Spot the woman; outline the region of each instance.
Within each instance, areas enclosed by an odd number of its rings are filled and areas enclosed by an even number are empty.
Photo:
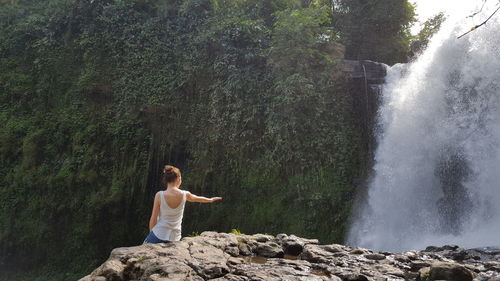
[[[167,189],[157,192],[155,196],[153,208],[149,224],[150,232],[143,243],[159,243],[173,241],[179,241],[181,238],[181,226],[185,203],[187,201],[191,202],[212,203],[223,198],[217,197],[208,198],[194,195],[187,191],[181,190],[180,187],[182,180],[180,170],[174,166],[166,165],[163,171],[162,181]]]

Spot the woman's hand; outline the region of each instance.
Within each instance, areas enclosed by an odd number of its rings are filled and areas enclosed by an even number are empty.
[[[212,201],[209,203],[212,203],[216,201],[224,199],[221,197],[213,197],[209,199]]]

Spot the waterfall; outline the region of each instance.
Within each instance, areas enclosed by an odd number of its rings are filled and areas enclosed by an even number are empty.
[[[470,29],[471,25],[447,22],[431,41],[427,49],[414,62],[404,65],[396,65],[388,69],[387,83],[383,86],[381,106],[378,113],[377,144],[372,177],[369,182],[368,195],[364,204],[355,212],[347,242],[351,245],[379,250],[400,251],[424,248],[429,245],[457,244],[462,247],[500,246],[500,25],[499,16],[495,16],[488,23],[460,39],[456,37]]]

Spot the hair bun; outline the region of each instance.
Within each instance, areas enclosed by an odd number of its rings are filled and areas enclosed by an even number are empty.
[[[179,169],[173,166],[169,165],[165,165],[163,171],[162,182],[166,185],[171,182],[175,182],[180,176],[181,174]]]

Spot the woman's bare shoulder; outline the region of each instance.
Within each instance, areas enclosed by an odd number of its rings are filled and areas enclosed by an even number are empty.
[[[172,196],[176,197],[182,195],[184,191],[176,188],[177,189],[173,189],[167,190],[166,189],[165,196],[169,197]]]

